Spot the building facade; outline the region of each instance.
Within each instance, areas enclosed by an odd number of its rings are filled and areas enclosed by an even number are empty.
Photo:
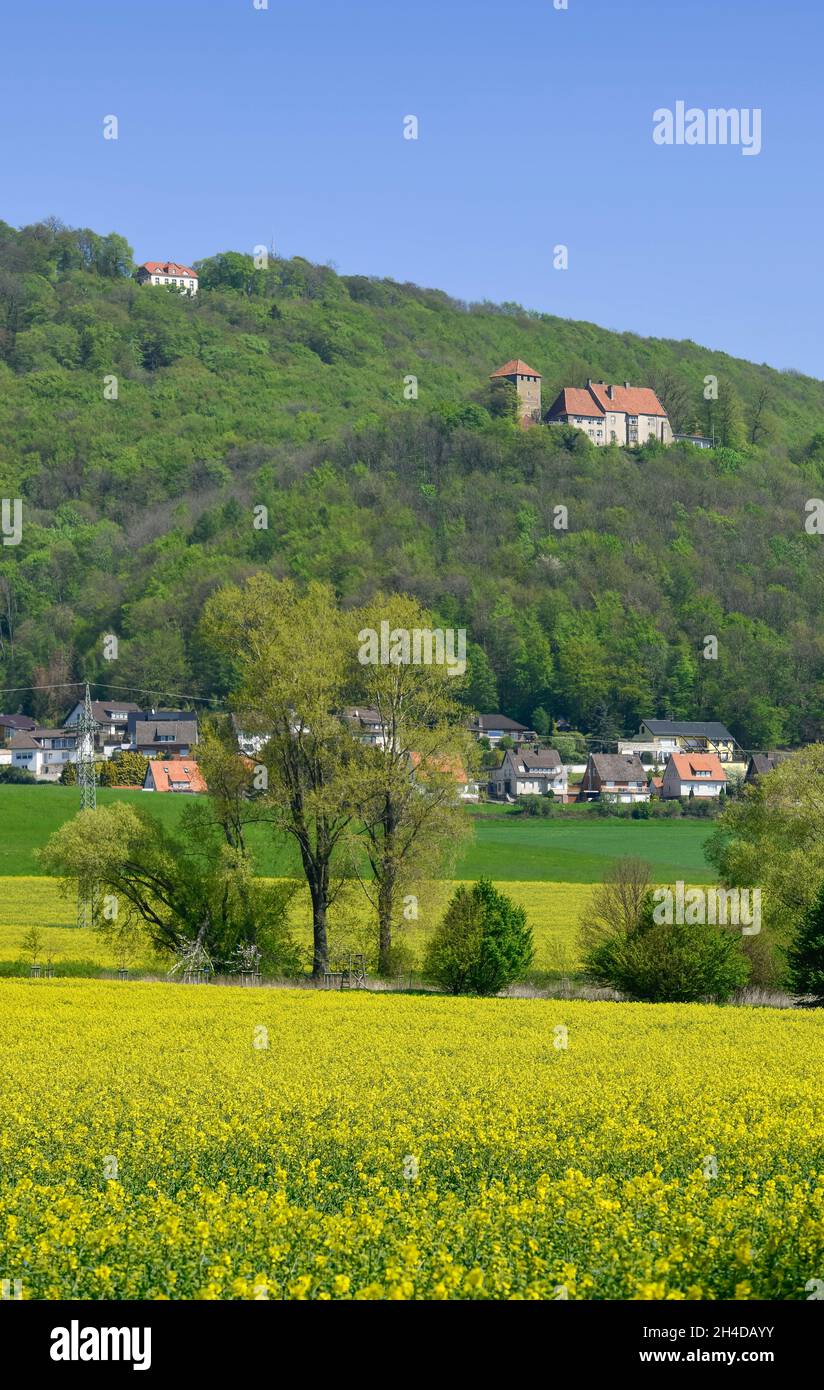
[[[189,267],[175,262],[147,262],[140,266],[135,275],[140,284],[162,285],[178,289],[180,293],[195,296],[198,290],[199,278],[196,271]]]
[[[646,387],[634,387],[628,382],[618,385],[588,380],[586,388],[563,388],[550,409],[547,419],[551,423],[562,423],[582,430],[596,446],[616,445],[629,447],[655,440],[667,445],[673,443],[673,433],[666,411],[653,390]]]

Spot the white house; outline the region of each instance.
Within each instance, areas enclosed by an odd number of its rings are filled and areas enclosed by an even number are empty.
[[[668,760],[664,774],[661,795],[665,799],[688,797],[691,793],[696,797],[719,797],[726,784],[726,775],[717,754],[697,754],[673,753]]]
[[[557,799],[566,799],[568,788],[568,774],[556,750],[531,751],[522,750],[507,750],[501,766],[489,773],[489,792],[495,799],[513,799],[522,795],[543,795],[551,791]]]
[[[174,262],[152,262],[143,263],[136,272],[136,278],[141,285],[149,283],[155,285],[163,285],[177,288],[181,294],[196,295],[198,288],[199,278],[196,272],[190,267]]]
[[[133,702],[94,700],[92,704],[92,713],[98,728],[96,735],[97,750],[107,759],[111,758],[114,752],[131,747],[128,725],[129,715],[139,712],[140,707]],[[79,700],[64,721],[64,728],[72,730],[77,724],[85,703]]]
[[[72,730],[62,729],[36,728],[32,732],[20,731],[10,741],[11,765],[30,772],[40,780],[58,780],[66,762],[77,762],[77,735]]]

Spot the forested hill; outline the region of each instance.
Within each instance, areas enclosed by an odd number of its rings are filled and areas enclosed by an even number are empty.
[[[216,585],[264,566],[276,574],[329,579],[345,604],[361,601],[378,587],[414,591],[446,622],[469,629],[472,679],[468,702],[532,720],[536,707],[600,732],[633,731],[642,715],[723,718],[747,746],[768,746],[824,734],[824,537],[805,534],[805,502],[824,493],[824,383],[679,342],[644,339],[509,306],[465,305],[435,291],[273,257],[265,269],[233,252],[200,263],[201,293],[194,299],[136,284],[127,242],[49,223],[16,231],[0,222],[0,497],[23,499],[22,543],[0,548],[0,686],[11,687],[90,677],[121,685],[224,697],[227,676],[198,636],[201,605]],[[545,407],[561,385],[582,385],[588,377],[656,386],[679,431],[714,429],[723,446],[705,453],[690,447],[596,450],[579,434],[551,426],[522,431],[511,418],[509,400],[488,390],[488,373],[515,356],[543,372]],[[0,698],[0,706],[56,718],[67,702],[43,695]],[[121,636],[116,678],[101,652],[105,633]],[[252,527],[253,506],[269,507],[268,531]],[[705,377],[718,377],[718,401],[703,400]],[[704,660],[704,638],[718,637],[718,660]],[[559,505],[568,508],[568,530],[556,529]],[[186,248],[158,248],[184,260]]]

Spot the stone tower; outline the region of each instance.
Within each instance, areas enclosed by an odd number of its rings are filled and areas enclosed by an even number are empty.
[[[525,425],[541,422],[541,375],[522,360],[518,359],[507,363],[491,375],[491,380],[507,379],[515,385],[519,397],[521,421]]]

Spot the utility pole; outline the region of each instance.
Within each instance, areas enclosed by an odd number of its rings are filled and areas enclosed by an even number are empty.
[[[94,760],[95,750],[95,737],[99,727],[94,718],[88,682],[85,688],[85,698],[77,723],[77,781],[80,792],[80,810],[96,809],[96,785]],[[94,902],[94,885],[81,882],[78,885],[77,926],[86,928],[92,925]]]

